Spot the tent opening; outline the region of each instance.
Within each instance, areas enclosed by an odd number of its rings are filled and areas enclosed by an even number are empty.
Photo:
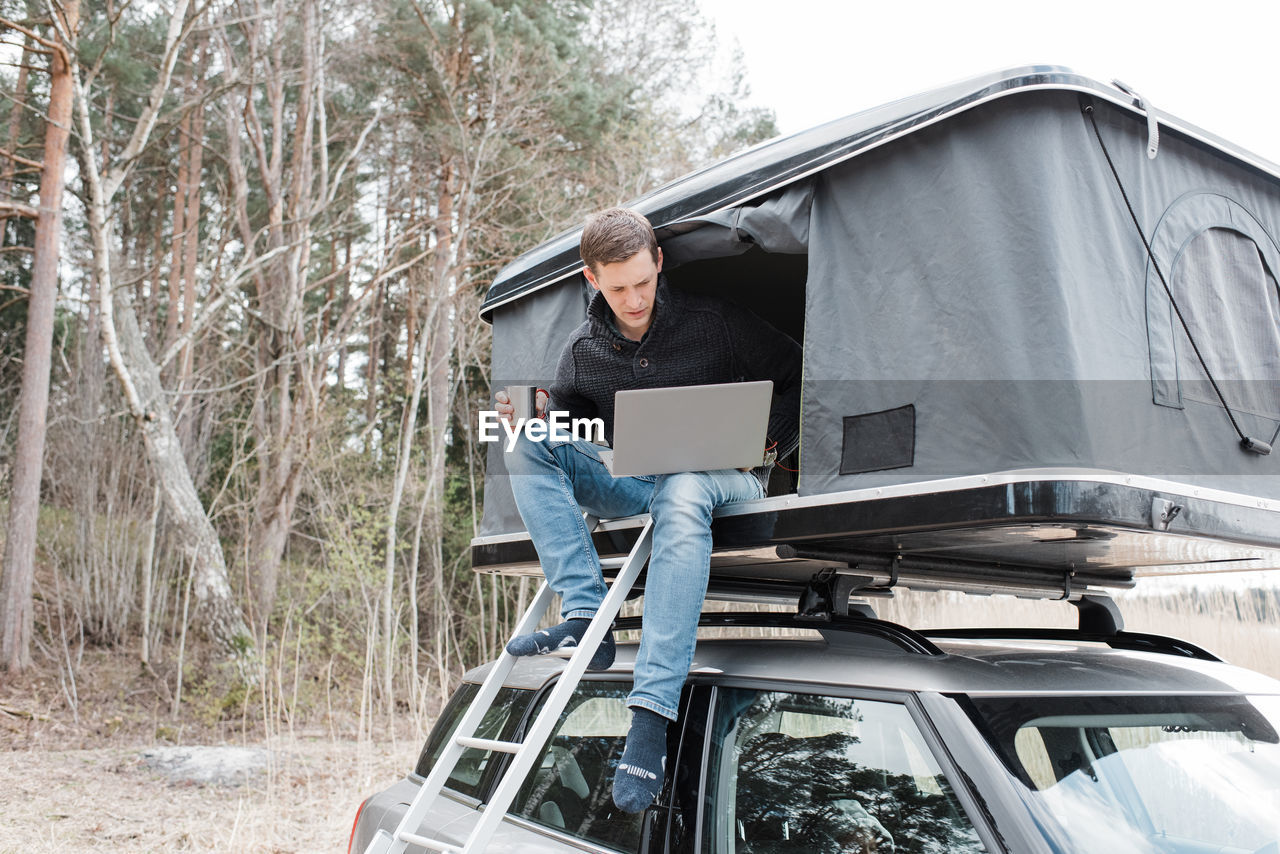
[[[670,285],[688,292],[712,295],[731,300],[748,309],[794,339],[803,349],[806,286],[809,256],[802,254],[767,253],[756,245],[744,252],[733,256],[690,260],[666,271]],[[787,494],[796,492],[798,475],[797,454],[793,454],[774,467],[769,484],[769,495]]]

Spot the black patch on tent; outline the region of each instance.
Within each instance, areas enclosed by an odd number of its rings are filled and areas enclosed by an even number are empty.
[[[912,466],[914,459],[915,435],[915,409],[913,403],[893,409],[844,417],[840,474],[845,475]]]

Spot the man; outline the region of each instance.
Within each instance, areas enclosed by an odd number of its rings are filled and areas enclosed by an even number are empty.
[[[589,441],[532,441],[522,438],[506,456],[514,496],[551,587],[562,596],[562,623],[550,629],[513,638],[506,648],[514,655],[540,654],[577,645],[607,591],[582,511],[607,519],[649,512],[654,520],[654,542],[645,589],[642,637],[636,661],[634,687],[627,701],[634,717],[614,783],[614,801],[625,812],[640,812],[655,799],[661,786],[665,762],[667,723],[676,718],[679,696],[692,659],[699,616],[709,574],[712,511],[725,504],[763,497],[767,469],[696,472],[644,477],[611,477]],[[662,273],[662,254],[648,220],[632,211],[616,207],[593,216],[585,224],[580,248],[587,280],[595,290],[585,322],[572,334],[561,355],[548,400],[539,392],[538,409],[566,410],[572,418],[601,418],[611,441],[615,392],[619,390],[771,379],[778,399],[769,418],[769,446],[783,456],[798,445],[801,356],[796,342],[734,303],[669,289]],[[593,656],[588,669],[606,669],[614,662],[614,641],[610,633]],[[503,391],[496,394],[499,416],[509,419],[514,412]]]

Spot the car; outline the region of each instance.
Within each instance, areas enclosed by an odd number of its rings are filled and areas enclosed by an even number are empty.
[[[707,854],[770,854],[1032,852],[1148,852],[1152,854],[1255,853],[1280,851],[1280,681],[1224,663],[1190,644],[1159,636],[1067,630],[920,632],[871,617],[866,609],[816,622],[785,613],[707,613],[703,625],[786,628],[795,636],[700,639],[681,703],[680,721],[669,730],[667,774],[659,800],[641,816],[619,812],[611,801],[611,780],[625,741],[634,644],[621,644],[614,667],[581,679],[487,850],[491,852],[703,852]],[[380,829],[392,833],[475,695],[488,667],[468,672],[405,778],[365,801],[354,826],[350,851],[363,852]],[[491,797],[508,756],[470,748],[464,754],[415,833],[461,847]],[[477,736],[519,741],[566,666],[563,658],[520,659],[482,720]]]
[[[713,520],[709,596],[788,606],[786,612],[705,615],[708,624],[779,627],[803,636],[700,638],[670,743],[661,797],[641,816],[615,811],[609,788],[630,721],[625,705],[635,648],[623,643],[613,669],[581,679],[586,660],[509,660],[467,674],[410,774],[365,802],[352,829],[352,852],[734,852],[1158,852],[1162,854],[1280,854],[1280,684],[1174,638],[1128,633],[1110,593],[1153,575],[1280,566],[1280,376],[1275,271],[1280,269],[1280,168],[1112,86],[1055,66],[1024,66],[963,81],[764,143],[656,189],[628,204],[654,224],[670,287],[732,299],[794,338],[802,349],[801,453],[779,460],[766,497],[721,508]],[[544,382],[587,304],[577,228],[515,258],[491,283],[479,315],[493,326],[493,387]],[[1079,608],[1078,629],[923,632],[878,620],[866,602],[904,588],[1061,599]],[[500,445],[488,445],[482,522],[470,552],[475,571],[538,576],[538,555],[515,504]],[[582,644],[592,646],[638,578],[653,526],[643,517],[604,520],[591,533],[605,576],[617,579]],[[532,609],[517,634],[538,625]]]

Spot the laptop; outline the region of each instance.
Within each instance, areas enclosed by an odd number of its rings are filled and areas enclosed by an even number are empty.
[[[766,381],[629,390],[615,393],[613,448],[600,450],[600,457],[614,477],[756,467],[763,463],[773,383]]]

